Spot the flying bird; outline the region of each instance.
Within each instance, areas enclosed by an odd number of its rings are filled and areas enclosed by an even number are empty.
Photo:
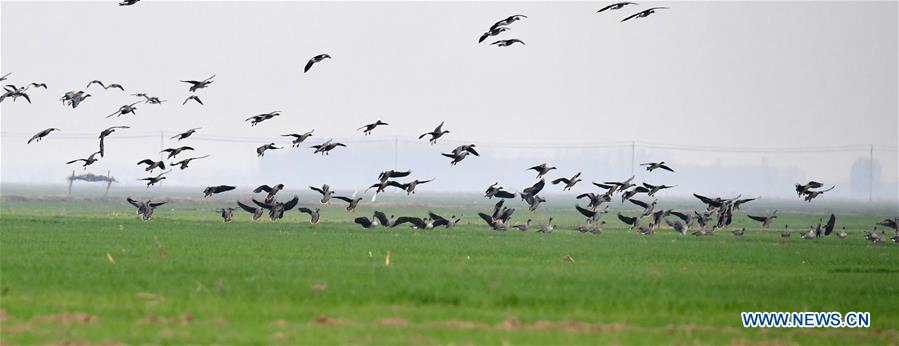
[[[499,28],[500,27],[508,26],[516,21],[520,20],[528,17],[524,15],[512,15],[493,24],[490,28],[491,31]]]
[[[664,163],[666,162],[663,161],[659,162],[651,162],[639,164],[642,166],[646,166],[646,170],[651,172],[652,171],[656,169],[661,169],[666,170],[671,172],[675,171],[668,166]]]
[[[180,82],[188,83],[192,85],[189,89],[190,92],[195,92],[200,89],[208,87],[208,85],[214,82],[212,79],[216,76],[214,75],[213,75],[208,78],[200,81],[192,80],[183,80]]]
[[[296,133],[282,135],[282,136],[287,137],[292,137],[295,139],[290,143],[292,143],[292,147],[299,147],[301,143],[313,135],[314,129],[312,130],[307,132],[303,134],[294,134]]]
[[[186,105],[187,102],[191,100],[193,100],[198,103],[202,105],[204,105],[204,104],[200,98],[196,95],[192,95],[188,97],[183,101],[182,105]]]
[[[777,210],[774,211],[774,212],[769,215],[761,216],[746,215],[751,219],[760,222],[762,222],[762,228],[768,228],[771,223],[777,216],[776,217]]]
[[[563,191],[569,190],[576,184],[582,180],[580,178],[581,172],[579,172],[570,178],[559,178],[552,181],[552,184],[556,185],[560,183],[564,183]]]
[[[125,91],[124,87],[123,86],[119,84],[114,83],[103,87],[107,90],[110,89],[118,89],[121,91]]]
[[[199,128],[192,128],[182,133],[176,135],[170,138],[171,139],[176,139],[179,141],[187,138],[194,134],[197,130],[201,129],[201,127],[197,127]]]
[[[486,189],[485,194],[485,198],[492,199],[493,197],[502,198],[514,198],[516,193],[511,193],[504,190],[502,186],[497,186],[498,182],[491,185]]]
[[[163,170],[167,169],[166,168],[164,161],[160,160],[161,161],[154,161],[151,159],[145,159],[140,161],[136,164],[139,165],[146,164],[147,166],[144,171],[151,172],[157,168],[159,168]]]
[[[298,208],[298,211],[310,215],[310,224],[314,225],[319,223],[320,221],[320,208],[313,209],[301,207],[302,208]]]
[[[461,151],[463,152],[453,153],[441,153],[441,155],[452,159],[450,163],[453,167],[454,166],[463,160],[470,153],[467,151]]]
[[[249,121],[251,122],[251,126],[255,126],[260,123],[266,120],[268,120],[280,115],[281,111],[272,111],[274,112],[265,113],[252,116],[245,119],[245,121]]]
[[[407,171],[403,171],[387,170],[389,171],[384,171],[379,174],[378,180],[381,182],[385,182],[389,180],[389,178],[394,178],[405,177],[411,174],[411,170]]]
[[[332,198],[337,199],[349,203],[346,207],[346,211],[350,212],[354,212],[355,209],[362,200],[363,198],[359,197],[357,198],[353,198],[341,196],[335,196]]]
[[[319,201],[323,204],[329,204],[330,199],[334,192],[335,191],[331,190],[329,185],[327,184],[323,184],[321,188],[318,188],[313,186],[309,186],[310,189],[319,193],[322,195],[321,201]]]
[[[124,0],[121,2],[117,4],[120,6],[130,6],[135,4],[139,2],[141,0]]]
[[[496,36],[505,31],[510,30],[508,27],[496,27],[498,28],[488,30],[488,31],[481,35],[478,41],[478,43],[482,43],[483,41],[489,37]]]
[[[205,156],[187,158],[177,162],[169,164],[173,167],[178,167],[182,170],[186,169],[191,161],[206,158],[210,156],[211,155],[203,155]]]
[[[378,120],[374,123],[368,124],[361,127],[356,130],[364,130],[363,132],[366,136],[372,133],[370,132],[375,129],[377,127],[383,125],[388,125],[390,124],[380,121],[382,120]]]
[[[830,188],[824,190],[814,191],[810,190],[806,192],[804,199],[806,202],[810,202],[815,198],[825,193],[826,192],[833,190],[835,187],[835,185]]]
[[[273,186],[266,185],[262,185],[258,187],[253,190],[254,193],[266,192],[267,194],[264,200],[267,204],[273,203],[276,194],[284,188],[284,184],[277,184]]]
[[[462,145],[458,146],[452,150],[452,154],[456,155],[462,152],[467,152],[476,156],[480,156],[479,155],[475,148],[476,144],[464,144],[466,145]]]
[[[323,155],[329,155],[330,151],[338,147],[346,147],[346,145],[342,143],[337,142],[333,142],[333,139],[330,139],[322,144],[310,146],[315,149],[314,154],[320,153]]]
[[[275,150],[284,148],[282,147],[277,147],[274,142],[267,144],[266,144],[256,148],[257,157],[263,157],[266,150]]]
[[[37,88],[42,88],[47,89],[47,85],[48,84],[44,83],[33,82],[29,84],[31,85],[29,86]]]
[[[118,129],[127,129],[131,127],[127,126],[112,126],[102,131],[99,135],[99,147],[100,151],[99,151],[102,158],[104,155],[104,138],[110,135]]]
[[[161,151],[162,152],[167,152],[168,154],[167,159],[169,159],[173,158],[182,152],[188,150],[192,151],[195,149],[189,146],[180,146],[182,147],[174,148],[167,148]]]
[[[221,185],[217,185],[219,186],[210,186],[205,188],[204,191],[204,198],[212,196],[214,194],[220,193],[233,190],[235,189],[235,186]]]
[[[65,93],[63,97],[60,99],[65,105],[70,106],[74,109],[82,102],[88,97],[93,96],[83,91],[70,91]]]
[[[30,138],[27,142],[27,144],[31,144],[33,140],[38,142],[51,133],[51,132],[56,131],[60,131],[60,129],[56,128],[49,128],[39,132]]]
[[[604,7],[596,12],[596,13],[600,13],[609,10],[609,11],[613,10],[617,10],[622,8],[628,5],[638,5],[637,3],[629,2],[618,2],[620,3],[615,3]]]
[[[668,7],[654,7],[642,11],[627,17],[620,21],[623,22],[635,18],[643,18],[648,16],[656,12],[656,10],[663,9],[668,9]]]
[[[545,163],[542,163],[542,164],[528,168],[527,170],[533,170],[537,172],[537,176],[536,179],[540,179],[550,171],[558,168],[549,166]]]
[[[432,136],[429,140],[430,144],[435,144],[437,139],[450,132],[450,131],[441,129],[445,122],[441,122],[433,131],[424,133],[417,138],[421,139],[427,136]]]
[[[313,57],[308,61],[304,68],[304,73],[308,72],[313,65],[324,60],[325,59],[331,59],[331,56],[327,54],[321,54]]]
[[[142,180],[147,181],[147,188],[156,184],[167,178],[163,175],[165,175],[172,171],[170,170],[161,173],[156,176],[138,179],[139,181]]]
[[[141,102],[135,102],[129,105],[124,105],[120,107],[117,111],[111,114],[106,117],[107,118],[114,116],[118,117],[124,115],[131,113],[129,114],[135,114],[136,116],[136,111],[137,107],[134,106],[139,103]]]
[[[510,46],[516,43],[519,43],[523,45],[526,45],[522,40],[518,39],[507,39],[505,40],[499,40],[492,43],[491,44],[491,45],[495,45],[499,47],[503,47]]]
[[[237,201],[238,206],[243,210],[248,212],[252,214],[252,221],[257,221],[261,218],[263,214],[265,209],[261,207],[254,207],[243,203],[239,201]]]
[[[86,87],[88,90],[93,84],[97,84],[101,87],[105,89],[106,88],[104,83],[101,81],[97,80],[93,80],[88,83]]]
[[[78,159],[70,161],[69,161],[65,164],[71,164],[76,162],[83,161],[83,166],[86,170],[86,167],[100,160],[96,158],[96,155],[101,153],[99,151],[94,153],[93,153],[86,158]]]

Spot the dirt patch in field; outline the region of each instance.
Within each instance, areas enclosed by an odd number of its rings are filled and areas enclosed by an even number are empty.
[[[400,318],[384,318],[386,319],[381,319],[376,322],[379,324],[385,326],[406,326],[409,324],[407,320]]]
[[[172,317],[164,317],[153,315],[147,316],[140,319],[136,322],[140,325],[153,325],[164,324],[169,325],[171,324],[186,325],[193,321],[193,317],[190,313],[186,313],[181,315]]]
[[[40,323],[50,323],[73,324],[91,324],[97,322],[97,317],[89,314],[78,312],[73,313],[65,313],[43,316],[39,316],[32,319],[32,321]]]
[[[353,325],[357,323],[349,319],[329,317],[324,315],[320,315],[314,319],[315,324],[330,325]]]

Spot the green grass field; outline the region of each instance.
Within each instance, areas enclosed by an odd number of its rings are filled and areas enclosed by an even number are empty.
[[[478,221],[473,210],[465,210],[466,222],[454,230],[417,231],[404,228],[364,230],[348,222],[351,217],[337,207],[328,208],[323,224],[312,226],[295,210],[279,223],[251,224],[246,213],[238,214],[235,223],[223,224],[207,204],[182,204],[160,207],[151,222],[139,222],[131,206],[122,202],[3,202],[0,211],[0,337],[2,344],[118,343],[139,344],[507,344],[899,344],[899,245],[867,243],[860,233],[888,215],[838,215],[838,227],[846,226],[851,235],[842,241],[832,237],[807,241],[796,235],[783,241],[778,232],[785,222],[802,229],[824,215],[782,213],[773,232],[752,229],[741,239],[724,232],[710,237],[683,237],[666,230],[647,238],[627,231],[611,214],[605,235],[581,234],[564,228],[546,236],[530,232],[493,232]],[[739,319],[741,311],[870,311],[872,327],[865,329],[743,329]],[[572,211],[547,209],[533,218],[539,223],[551,214],[566,228],[580,220]],[[385,210],[397,214],[424,214],[426,209]],[[735,226],[758,227],[741,216]],[[392,254],[389,267],[384,262],[388,251]],[[527,213],[519,212],[514,219],[522,221]],[[361,209],[358,215],[370,215],[370,209]]]

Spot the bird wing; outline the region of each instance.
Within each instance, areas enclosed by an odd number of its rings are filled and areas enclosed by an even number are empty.
[[[680,212],[674,211],[669,211],[668,214],[673,215],[679,218],[685,222],[687,222],[689,217],[685,214]]]
[[[298,203],[299,201],[298,196],[295,195],[293,198],[284,204],[284,209],[285,211],[293,209]]]
[[[214,187],[213,191],[216,193],[224,192],[228,191],[233,190],[236,188],[235,186],[221,185],[219,186]]]
[[[596,212],[586,209],[578,205],[576,205],[576,208],[578,212],[587,217],[594,217],[596,214]]]
[[[569,180],[566,178],[557,178],[559,179],[552,180],[552,184],[558,184],[563,182],[567,184],[569,183]]]
[[[501,191],[503,190],[496,192],[494,195],[494,197],[501,198],[513,198],[515,197],[515,193],[511,193],[506,191]]]
[[[430,211],[429,210],[428,214],[433,220],[443,222],[449,221],[448,220],[439,215],[436,214]],[[435,224],[436,226],[436,221]]]
[[[323,190],[323,189],[311,186],[309,186],[309,188],[323,195],[326,193]]]
[[[620,21],[623,22],[624,22],[638,16],[639,15],[645,11],[641,11],[641,12],[636,13],[627,17]]]
[[[488,225],[492,226],[494,225],[492,217],[484,213],[480,212],[478,214]]]
[[[767,217],[761,216],[746,215],[751,219],[760,222],[765,222],[767,219]]]
[[[659,168],[672,172],[673,172],[675,171],[666,165],[663,164],[659,166]]]
[[[237,203],[241,209],[251,213],[255,213],[256,212],[256,208],[246,205],[239,201],[237,201]]]
[[[411,174],[411,170],[409,171],[399,172],[393,171],[388,174],[388,176],[392,178],[401,177],[405,177]]]
[[[835,224],[835,215],[833,214],[832,213],[825,227],[825,236],[831,234],[834,228]]]
[[[351,198],[342,196],[333,196],[332,198],[344,201],[344,202],[351,203],[353,200]]]
[[[354,219],[354,223],[361,225],[363,228],[367,228],[371,227],[372,223],[373,222],[369,219],[365,217],[358,217]]]
[[[399,225],[407,222],[412,224],[416,226],[417,227],[422,228],[426,227],[424,222],[421,218],[401,216],[396,219],[395,225]]]
[[[163,205],[169,202],[157,202],[155,203],[149,203],[149,206],[153,208]]]
[[[251,199],[254,203],[255,204],[260,207],[266,209],[270,209],[273,207],[272,205],[257,201],[258,200],[252,199]]]
[[[639,200],[633,199],[628,199],[630,202],[645,209],[646,207],[647,209],[649,205],[645,202]]]
[[[135,207],[140,208],[142,208],[141,207],[143,203],[132,199],[130,197],[126,197],[126,199],[128,202],[129,203]]]
[[[137,165],[144,164],[152,165],[155,162],[150,159],[145,159],[143,160],[138,162]]]
[[[253,190],[254,193],[258,193],[263,191],[267,192],[271,192],[272,188],[270,186],[266,185],[261,185]]]
[[[373,214],[373,218],[377,219],[381,225],[386,227],[389,221],[384,213],[379,211],[374,211]]]
[[[620,220],[626,224],[631,225],[635,225],[638,219],[637,217],[628,217],[618,213],[617,216],[619,219]]]
[[[314,63],[314,59],[310,59],[307,63],[304,68],[304,73],[308,72],[308,70],[312,67],[315,62]]]

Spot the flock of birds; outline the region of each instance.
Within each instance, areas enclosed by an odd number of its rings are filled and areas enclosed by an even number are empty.
[[[690,212],[659,208],[655,196],[662,191],[676,186],[635,182],[632,176],[621,181],[592,182],[601,191],[583,193],[575,197],[577,201],[585,200],[585,205],[575,204],[575,210],[585,217],[585,222],[575,228],[578,232],[601,234],[606,222],[600,218],[609,212],[609,206],[618,195],[622,204],[629,203],[641,210],[635,217],[617,213],[617,218],[639,234],[652,235],[664,225],[683,235],[708,236],[729,227],[737,210],[757,198],[732,198],[710,197],[694,194],[704,205],[705,209]],[[532,214],[547,200],[538,194],[546,187],[546,175],[557,168],[544,163],[527,169],[536,172],[536,182],[516,193],[505,190],[497,181],[485,190],[484,197],[500,199],[489,213],[479,212],[479,216],[492,230],[505,231],[511,229],[526,231],[531,229],[532,218],[515,224],[511,221],[516,209],[505,206],[505,200],[520,198]],[[233,220],[235,210],[242,210],[250,214],[253,221],[261,220],[266,213],[270,221],[277,221],[294,208],[309,215],[311,225],[321,222],[321,209],[300,207],[298,195],[284,202],[276,200],[278,192],[284,189],[283,184],[257,186],[252,193],[265,194],[261,201],[253,197],[250,203],[236,201],[237,207],[224,207],[216,210],[225,223]],[[380,211],[374,211],[371,217],[357,216],[353,222],[367,229],[378,227],[395,227],[406,224],[415,229],[452,228],[463,219],[454,215],[446,217],[430,212],[424,217],[388,215]],[[164,149],[165,159],[156,160],[149,158],[138,161],[150,175],[158,169],[160,173],[143,178],[148,188],[164,180],[175,166],[184,171],[192,161],[206,158],[210,155],[180,158],[183,153],[196,151],[193,147],[184,145]],[[413,172],[390,170],[379,173],[377,179],[368,189],[375,189],[375,197],[391,187],[412,196],[417,186],[435,179],[400,181],[396,178],[407,178]],[[328,184],[308,187],[322,196],[320,204],[330,205],[332,199],[344,202],[346,212],[353,212],[363,199],[354,193],[350,196],[337,196]],[[117,131],[131,128],[122,124],[100,130],[98,150],[84,157],[71,160],[67,164],[80,164],[85,169],[105,156],[104,140]],[[139,104],[158,105],[167,101],[145,93],[134,93],[141,100],[121,106],[105,118],[135,115]],[[0,102],[22,98],[31,103],[30,88],[48,89],[46,83],[32,82],[22,87],[6,84]],[[823,189],[824,184],[812,180],[805,184],[796,184],[795,189],[800,198],[808,202],[835,188]],[[214,75],[202,80],[181,80],[190,86],[182,105],[192,102],[205,105],[196,93],[214,84]],[[524,15],[512,15],[493,24],[479,39],[479,43],[510,30],[509,25],[528,17]],[[450,159],[450,165],[459,165],[468,155],[480,156],[475,144],[465,144],[440,154]],[[825,237],[834,231],[836,219],[832,213],[827,222],[812,225],[801,236],[806,239]],[[139,201],[128,197],[127,201],[135,207],[142,221],[150,220],[155,208],[168,202]],[[60,100],[67,107],[76,108],[92,95],[84,90],[66,91]],[[559,177],[549,181],[554,185],[561,185],[562,192],[570,190],[582,181],[580,172],[568,177]],[[432,130],[417,136],[433,145],[449,132],[442,122]],[[347,145],[330,139],[310,147],[314,154],[329,155],[331,151]],[[252,127],[280,116],[280,110],[250,116],[244,120]],[[314,129],[303,133],[289,133],[281,136],[292,138],[290,147],[297,148],[313,135]],[[91,80],[84,89],[96,86],[106,91],[111,89],[125,92],[125,87],[118,83],[105,83],[99,80]],[[775,211],[767,215],[746,215],[749,219],[760,222],[762,228],[769,228],[777,216]],[[665,162],[650,162],[641,164],[649,172],[661,170],[673,173],[674,169]],[[235,190],[236,186],[218,185],[204,188],[204,197]],[[357,128],[365,137],[388,123],[378,120]],[[327,54],[319,54],[309,59],[303,69],[306,74],[317,64],[332,58]],[[626,17],[621,22],[646,17],[666,7],[652,7]],[[890,240],[899,242],[898,219],[888,219],[878,224],[897,232]],[[596,13],[610,12],[638,4],[630,2],[619,2],[604,7]],[[256,148],[257,156],[262,157],[269,150],[284,149],[272,141]],[[878,231],[865,232],[866,239],[883,243],[887,238],[883,230]],[[39,142],[59,128],[49,128],[39,131],[27,143]],[[189,129],[172,137],[175,141],[187,140],[202,127]],[[538,233],[552,233],[556,227],[550,218],[536,229]],[[524,42],[519,39],[504,39],[490,44],[502,47]],[[791,234],[790,227],[786,224],[781,235],[788,238]],[[745,228],[730,230],[736,236],[744,236]],[[126,0],[118,5],[127,6],[136,4],[139,0]],[[847,236],[845,227],[836,234],[841,239]],[[0,80],[5,82],[11,74],[7,72]],[[637,198],[642,193],[647,199]]]

